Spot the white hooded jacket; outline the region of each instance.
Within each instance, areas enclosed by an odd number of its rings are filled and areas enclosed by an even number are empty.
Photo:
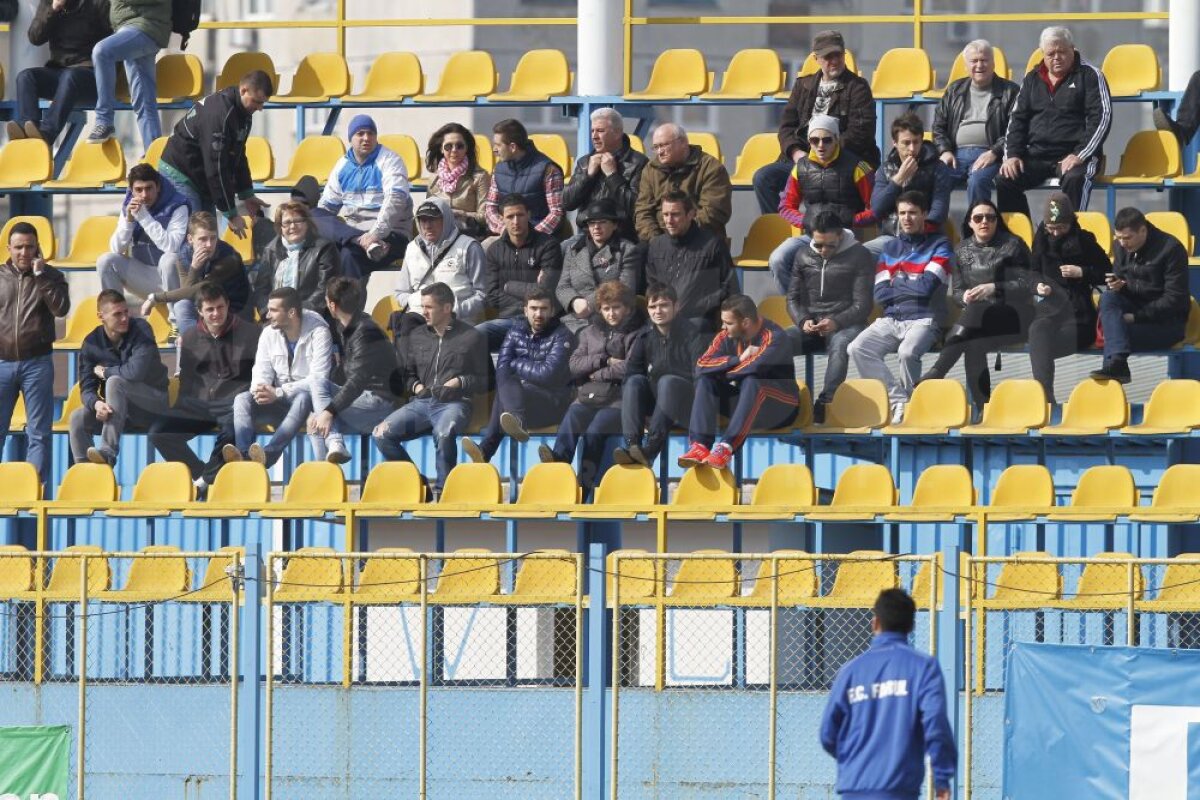
[[[330,378],[332,347],[331,334],[325,321],[318,313],[308,310],[302,310],[302,325],[300,335],[290,356],[284,332],[269,326],[264,328],[258,342],[251,386],[264,385],[276,388],[276,395],[281,399],[289,400],[299,391],[311,389],[310,378],[326,379]]]
[[[417,313],[421,311],[421,289],[434,283],[443,282],[451,288],[456,298],[454,310],[459,319],[473,325],[482,319],[485,295],[485,257],[481,245],[474,239],[459,231],[448,201],[440,197],[429,197],[428,201],[435,203],[441,211],[444,225],[442,233],[437,241],[430,244],[419,234],[408,244],[394,295],[401,309]]]

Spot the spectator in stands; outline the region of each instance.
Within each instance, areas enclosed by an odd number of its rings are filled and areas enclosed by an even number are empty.
[[[109,0],[109,22],[113,33],[97,42],[92,51],[96,80],[95,124],[87,139],[88,143],[101,143],[115,136],[116,63],[123,62],[142,142],[143,152],[147,151],[154,140],[161,136],[161,125],[157,106],[156,57],[159,50],[166,47],[172,31],[172,0],[144,0],[140,3],[129,0]]]
[[[272,78],[265,71],[257,70],[244,75],[236,87],[229,87],[202,99],[176,124],[165,146],[158,169],[186,196],[193,211],[204,210],[221,214],[235,235],[243,239],[247,233],[245,219],[239,214],[238,205],[242,204],[250,216],[256,216],[267,204],[254,195],[245,148],[251,130],[253,115],[262,109],[273,90]]]
[[[646,156],[632,148],[629,137],[625,134],[623,118],[614,108],[605,107],[594,110],[590,116],[593,151],[577,159],[572,179],[563,192],[563,205],[566,211],[582,210],[602,199],[611,200],[618,215],[617,222],[622,238],[632,241],[637,239],[633,221],[641,174],[648,161]]]
[[[73,461],[115,465],[119,451],[120,437],[128,424],[147,426],[168,410],[167,371],[159,356],[155,335],[145,319],[132,319],[124,295],[119,291],[104,289],[97,298],[97,315],[101,324],[84,338],[79,354],[78,378],[83,406],[73,411],[69,419],[70,448]],[[99,448],[94,446],[94,434],[101,432],[102,443]]]
[[[953,255],[948,241],[942,233],[929,232],[926,223],[928,200],[922,193],[914,191],[901,194],[896,203],[900,235],[889,240],[878,258],[874,281],[874,299],[884,312],[850,344],[848,352],[860,375],[882,381],[888,389],[893,424],[902,422],[905,405],[921,372],[921,358],[937,340],[944,315],[946,286],[952,267]],[[901,376],[898,381],[883,361],[888,353],[898,353]]]
[[[557,285],[557,298],[564,311],[563,321],[574,334],[587,326],[597,309],[595,295],[597,286],[615,279],[636,291],[642,279],[645,257],[645,246],[626,238],[621,231],[621,213],[612,197],[604,197],[591,203],[578,217],[579,224],[585,228],[584,235],[567,243],[562,274]]]
[[[778,133],[781,151],[780,160],[760,168],[753,177],[755,193],[762,213],[773,213],[779,204],[780,195],[795,164],[810,150],[806,135],[813,115],[828,115],[836,118],[843,137],[842,146],[862,158],[875,170],[880,163],[881,155],[876,142],[876,109],[869,83],[846,68],[844,39],[838,30],[826,30],[818,33],[813,40],[813,55],[820,67],[820,71],[796,80],[783,111]]]
[[[876,261],[868,250],[854,239],[853,232],[843,227],[843,218],[835,211],[827,209],[810,216],[811,239],[795,256],[795,266],[786,295],[789,314],[796,326],[794,339],[797,351],[804,354],[824,352],[827,356],[823,387],[814,404],[814,420],[819,423],[824,421],[825,408],[847,376],[849,344],[863,331],[873,306],[872,289]]]
[[[505,230],[486,252],[486,309],[493,318],[479,324],[478,328],[485,337],[490,352],[498,351],[508,331],[522,315],[524,298],[535,285],[551,293],[555,291],[562,271],[563,257],[561,246],[555,238],[532,227],[530,212],[523,195],[512,194],[500,199],[498,203]]]
[[[341,356],[332,377],[314,392],[314,396],[331,398],[324,409],[314,412],[308,423],[310,438],[316,456],[340,465],[351,459],[344,442],[344,433],[369,433],[394,410],[400,383],[395,350],[387,336],[365,311],[366,293],[359,281],[345,277],[334,277],[325,288],[328,315],[332,320],[333,339]]]
[[[654,157],[642,171],[638,186],[634,220],[639,239],[647,241],[663,233],[667,226],[660,215],[663,198],[670,193],[682,192],[689,196],[697,210],[696,220],[699,225],[710,230],[722,244],[726,237],[725,226],[732,214],[732,185],[727,171],[720,161],[689,143],[686,131],[679,125],[665,123],[655,129],[652,139]]]
[[[987,40],[979,39],[967,44],[962,52],[969,76],[952,82],[936,107],[932,129],[935,147],[941,160],[950,169],[956,185],[967,185],[969,208],[991,198],[1003,154],[1009,118],[1019,87],[1014,83],[996,74],[993,48]]]
[[[485,213],[485,205],[491,180],[490,174],[478,164],[475,137],[465,126],[455,122],[444,124],[430,137],[425,164],[432,177],[426,193],[428,197],[441,197],[449,201],[459,231],[480,241],[489,235]]]
[[[724,470],[753,429],[772,429],[791,425],[798,413],[799,393],[794,374],[791,343],[785,331],[773,322],[760,317],[752,298],[738,294],[729,297],[721,304],[721,330],[696,362],[695,394],[689,425],[689,449],[677,460],[681,468],[703,465]],[[729,420],[723,436],[717,441],[718,411],[725,413]]]
[[[52,146],[76,107],[94,105],[96,101],[96,77],[92,59],[93,47],[111,34],[108,0],[39,0],[33,20],[29,24],[27,36],[33,46],[48,45],[50,57],[45,66],[24,68],[17,75],[15,84],[17,105],[16,118],[6,123],[8,139],[41,138]],[[49,99],[50,103],[44,115],[39,104],[39,99]]]
[[[693,376],[696,362],[704,350],[705,342],[697,329],[687,320],[678,316],[678,302],[676,292],[671,286],[655,283],[648,288],[646,296],[650,325],[634,343],[627,359],[625,381],[622,388],[621,419],[624,446],[613,451],[614,463],[652,465],[666,444],[672,427],[688,425],[695,392]]]
[[[372,272],[395,260],[403,252],[411,237],[413,225],[413,205],[406,165],[398,154],[379,143],[376,124],[368,114],[357,114],[351,120],[346,133],[351,145],[345,155],[333,166],[318,204],[328,212],[339,215],[350,229],[331,240],[341,249],[341,273],[366,282]]]
[[[1189,144],[1200,126],[1200,70],[1193,73],[1180,100],[1176,105],[1176,117],[1173,121],[1164,109],[1155,104],[1152,114],[1155,127],[1159,130],[1168,131],[1174,134],[1181,148]]]
[[[458,320],[468,324],[476,324],[483,316],[485,292],[485,254],[479,242],[458,230],[449,202],[443,198],[432,198],[422,202],[416,212],[418,234],[407,248],[394,295],[404,317],[402,331],[406,332],[409,327],[427,324],[422,311],[421,291],[434,283],[445,283],[455,294],[455,313]]]
[[[918,797],[925,779],[925,760],[928,755],[932,772],[935,800],[949,800],[957,766],[957,748],[946,710],[946,688],[937,660],[914,649],[908,642],[914,627],[916,607],[912,598],[900,588],[882,590],[875,602],[871,628],[874,636],[869,649],[842,667],[832,685],[820,729],[821,746],[838,761],[837,791],[845,796],[884,797]]]
[[[326,314],[326,290],[329,284],[341,271],[339,255],[336,246],[330,241],[320,236],[307,205],[301,202],[290,201],[280,205],[275,211],[275,228],[278,234],[268,246],[259,262],[255,279],[254,302],[260,314],[265,314],[267,297],[273,289],[288,287],[296,289],[301,295],[303,308]]]
[[[1107,291],[1102,294],[1099,305],[1099,317],[1104,336],[1104,362],[1101,369],[1091,373],[1093,378],[1129,383],[1131,379],[1127,358],[1131,353],[1171,347],[1183,339],[1191,301],[1188,279],[1188,257],[1186,249],[1174,236],[1159,229],[1149,222],[1139,209],[1128,207],[1120,210],[1114,220],[1115,239],[1118,245],[1112,273],[1106,276]]]
[[[228,303],[228,312],[252,320],[254,309],[251,300],[251,287],[242,258],[233,246],[219,239],[216,218],[210,212],[202,211],[192,214],[189,220],[186,241],[180,246],[177,264],[187,265],[178,287],[169,291],[155,291],[148,295],[141,309],[143,316],[148,316],[154,304],[165,303],[172,307],[179,333],[184,334],[195,326],[198,318],[196,300],[201,284],[208,282],[221,286]]]
[[[150,430],[150,441],[164,459],[185,463],[202,497],[224,463],[223,448],[235,441],[234,424],[234,398],[250,389],[258,342],[263,328],[232,313],[226,291],[219,283],[203,282],[195,288],[200,322],[180,337],[180,363],[178,396],[170,412],[154,423]],[[215,446],[207,461],[203,463],[187,443],[195,437],[212,431],[215,425],[218,432]]]
[[[312,410],[324,411],[330,399],[322,391],[330,375],[332,344],[328,326],[320,314],[302,308],[300,295],[294,288],[272,290],[268,300],[266,319],[267,325],[259,338],[250,390],[237,394],[233,405],[235,442],[221,448],[225,461],[240,461],[245,457],[269,467],[276,462],[292,439],[303,429]],[[265,448],[253,440],[259,424],[273,424],[274,432]]]
[[[504,225],[498,201],[509,195],[518,194],[525,198],[531,225],[538,231],[562,239],[570,230],[562,206],[564,179],[562,169],[536,148],[523,125],[515,119],[504,119],[493,126],[493,150],[496,161],[485,204],[485,217],[489,229],[494,236],[503,233]]]
[[[590,324],[580,332],[576,347],[569,357],[569,376],[576,385],[576,395],[559,426],[554,446],[539,445],[539,456],[542,462],[571,462],[581,441],[579,479],[584,492],[588,493],[596,482],[608,437],[620,433],[622,393],[628,359],[635,342],[645,332],[646,316],[637,305],[633,290],[616,280],[599,285],[596,293],[597,313]]]
[[[18,393],[24,398],[27,413],[26,434],[28,445],[26,459],[37,468],[44,482],[48,477],[53,411],[54,374],[52,348],[56,337],[54,319],[65,317],[70,309],[69,291],[63,274],[46,263],[42,256],[36,228],[26,222],[16,222],[9,231],[9,259],[0,266],[0,452],[2,452]]]
[[[97,270],[102,289],[130,292],[143,298],[179,287],[179,251],[187,233],[190,212],[187,198],[149,164],[142,163],[133,167],[128,174],[129,184],[115,230],[110,241],[110,250],[97,258]]]
[[[1060,191],[1048,194],[1042,223],[1034,234],[1032,253],[1032,270],[1036,297],[1035,314],[1028,333],[1029,352],[1033,375],[1042,385],[1048,401],[1054,403],[1055,360],[1092,347],[1095,343],[1097,328],[1097,314],[1092,292],[1105,285],[1105,276],[1112,268],[1110,259],[1093,234],[1080,226],[1069,198]]]
[[[785,192],[779,203],[778,214],[801,231],[801,235],[784,240],[770,255],[768,265],[781,294],[787,294],[797,253],[811,242],[811,219],[821,212],[830,212],[836,217],[839,229],[871,224],[874,220],[870,207],[872,188],[872,168],[855,154],[842,147],[838,119],[825,115],[815,115],[810,119],[808,136],[809,150],[797,160],[788,178]]]
[[[519,321],[506,335],[496,362],[496,393],[489,420],[478,445],[467,437],[462,440],[463,449],[474,462],[489,462],[506,434],[521,443],[529,440],[528,429],[559,423],[571,399],[569,357],[575,343],[571,333],[554,315],[552,294],[538,286],[526,296],[524,321]]]
[[[928,198],[930,205],[926,220],[926,233],[939,232],[947,218],[950,196],[954,186],[954,179],[948,167],[938,159],[935,145],[924,140],[924,125],[916,114],[910,112],[902,115],[892,122],[891,132],[893,147],[881,167],[875,174],[875,184],[872,192],[871,207],[874,217],[880,224],[880,236],[866,243],[867,248],[878,258],[889,241],[897,236],[897,214],[898,198],[905,192],[918,191]]]
[[[666,193],[661,201],[661,213],[666,232],[656,235],[648,244],[646,260],[646,283],[661,283],[674,286],[679,298],[679,314],[691,320],[700,330],[710,333],[718,329],[721,301],[738,290],[737,279],[726,242],[697,222],[698,212],[693,197],[680,189]]]
[[[489,362],[482,333],[475,328],[456,319],[453,311],[455,296],[449,285],[438,282],[421,289],[421,305],[426,324],[413,328],[400,345],[401,385],[410,397],[409,402],[388,416],[374,428],[374,442],[387,460],[410,460],[403,442],[432,433],[436,452],[436,479],[433,488],[435,495],[439,494],[450,471],[457,462],[457,441],[471,419],[474,397],[487,391]]]
[[[1025,191],[1037,187],[1049,178],[1058,178],[1061,191],[1067,195],[1077,210],[1086,209],[1093,179],[1101,161],[1103,145],[1111,127],[1112,109],[1107,83],[1100,69],[1083,58],[1074,47],[1072,35],[1066,27],[1051,26],[1042,31],[1040,42],[1044,61],[1025,76],[1011,113],[1005,140],[1004,159],[996,185],[998,206],[1002,212],[1030,213]]]
[[[982,200],[970,208],[962,226],[972,234],[962,240],[955,251],[956,268],[951,279],[952,299],[961,312],[945,339],[937,360],[921,379],[943,379],[960,357],[964,357],[967,386],[978,411],[991,396],[991,378],[987,362],[988,352],[1023,341],[1033,317],[1031,255],[1028,247],[1022,239],[1010,232],[991,200]]]

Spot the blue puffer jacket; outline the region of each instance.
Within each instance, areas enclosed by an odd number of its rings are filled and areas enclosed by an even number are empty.
[[[522,382],[553,390],[561,389],[564,395],[570,392],[569,358],[574,345],[573,337],[569,330],[556,319],[552,320],[543,331],[534,334],[527,319],[521,317],[507,334],[499,351],[496,370],[498,375],[506,372],[519,378]]]

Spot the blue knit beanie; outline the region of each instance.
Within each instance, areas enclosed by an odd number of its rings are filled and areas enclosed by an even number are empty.
[[[370,129],[373,133],[377,134],[377,127],[372,117],[366,114],[358,114],[352,118],[348,126],[347,137],[351,138],[360,130],[364,128]]]

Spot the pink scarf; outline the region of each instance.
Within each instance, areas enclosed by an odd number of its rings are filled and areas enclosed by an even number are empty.
[[[460,181],[465,174],[468,166],[468,161],[465,157],[457,166],[450,166],[449,158],[443,158],[438,162],[437,172],[439,187],[448,195],[452,195],[456,190]]]

